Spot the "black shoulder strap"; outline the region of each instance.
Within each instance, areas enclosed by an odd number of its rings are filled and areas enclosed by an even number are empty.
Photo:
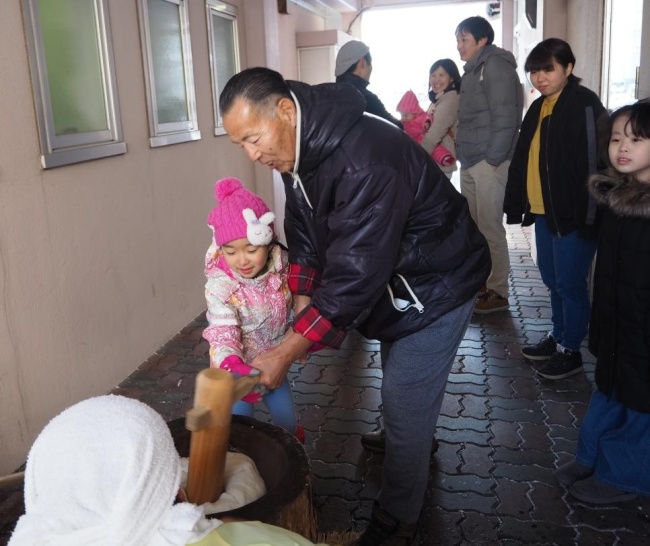
[[[597,149],[596,128],[592,106],[587,106],[585,111],[586,117],[588,156],[588,168],[589,176],[597,172]],[[596,201],[589,194],[587,213],[585,221],[585,225],[593,225],[595,221],[597,209]]]

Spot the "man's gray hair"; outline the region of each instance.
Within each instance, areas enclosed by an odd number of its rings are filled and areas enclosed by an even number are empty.
[[[287,98],[293,101],[288,84],[279,72],[263,67],[252,67],[244,70],[233,76],[226,84],[219,98],[219,106],[221,115],[226,115],[232,107],[235,101],[240,98],[245,100],[257,108],[271,112],[281,98]]]

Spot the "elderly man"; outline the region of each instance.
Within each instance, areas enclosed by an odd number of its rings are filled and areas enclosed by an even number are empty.
[[[449,372],[471,315],[476,295],[490,271],[490,258],[486,242],[471,219],[466,202],[423,149],[401,131],[382,120],[364,114],[365,99],[350,86],[330,83],[316,86],[284,80],[279,73],[265,68],[251,68],[238,73],[226,85],[219,99],[225,128],[231,140],[243,148],[250,158],[282,173],[287,201],[285,227],[290,255],[290,285],[296,301],[293,328],[280,345],[256,358],[251,364],[261,370],[261,382],[272,388],[279,386],[293,361],[305,354],[313,343],[337,348],[351,328],[382,342],[383,377],[382,394],[386,447],[381,489],[368,527],[359,541],[359,546],[405,546],[419,543],[417,523],[423,503],[429,471],[429,452]]]

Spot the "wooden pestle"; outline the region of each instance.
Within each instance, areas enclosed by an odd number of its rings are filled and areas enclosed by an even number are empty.
[[[259,375],[244,376],[236,380],[230,372],[220,369],[211,368],[200,371],[197,376],[193,409],[188,412],[186,418],[186,428],[192,431],[190,446],[188,475],[186,492],[189,501],[196,504],[216,501],[223,492],[223,482],[226,456],[230,433],[232,407],[235,401],[246,395],[259,381]]]

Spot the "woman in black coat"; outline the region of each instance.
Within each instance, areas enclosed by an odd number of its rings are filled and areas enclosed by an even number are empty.
[[[552,331],[537,344],[522,348],[523,356],[532,361],[548,361],[535,371],[546,379],[562,379],[582,371],[581,344],[587,334],[589,317],[589,295],[587,279],[596,249],[593,225],[595,205],[591,208],[586,185],[588,176],[597,171],[597,119],[606,112],[595,93],[579,84],[580,80],[573,73],[575,58],[568,43],[556,38],[550,38],[538,44],[530,53],[525,64],[531,82],[543,95],[532,103],[523,121],[519,138],[509,171],[504,206],[508,223],[535,224],[537,262],[542,279],[550,293],[552,317]]]

